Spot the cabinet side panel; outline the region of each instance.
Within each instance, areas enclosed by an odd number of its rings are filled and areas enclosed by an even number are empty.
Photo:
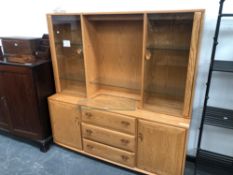
[[[201,22],[202,14],[201,12],[195,12],[194,15],[193,26],[191,43],[189,56],[189,60],[188,67],[186,83],[185,90],[184,102],[183,111],[183,116],[185,117],[189,117],[189,112],[191,107],[191,103],[194,80],[195,71],[197,59],[198,52],[198,48],[200,31]]]
[[[48,106],[47,97],[55,93],[54,81],[53,79],[52,66],[50,61],[48,61],[48,62],[37,67],[35,69],[33,75],[34,73],[34,77],[35,89],[36,89],[39,112],[39,118],[40,120],[43,133],[42,134],[44,138],[45,138],[51,135],[51,126],[50,124]]]
[[[96,80],[98,73],[97,64],[96,54],[95,56],[96,48],[93,46],[95,46],[96,38],[95,33],[96,33],[95,29],[92,25],[86,18],[85,16],[81,16],[81,23],[82,31],[83,45],[85,70],[86,78],[87,96],[87,97],[91,97],[92,96],[96,93],[98,89],[98,85],[89,82]]]

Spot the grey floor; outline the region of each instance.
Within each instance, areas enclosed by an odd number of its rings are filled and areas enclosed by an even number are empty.
[[[137,175],[137,173],[129,171],[125,169],[110,165],[110,164],[87,157],[66,149],[60,147],[55,145],[52,145],[47,153],[42,153],[38,148],[27,143],[22,142],[16,139],[0,134],[0,175],[80,175]],[[185,175],[193,175],[192,165],[187,163],[185,171]]]

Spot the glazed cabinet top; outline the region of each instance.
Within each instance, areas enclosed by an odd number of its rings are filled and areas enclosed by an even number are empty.
[[[135,111],[149,111],[161,115],[167,115],[182,118],[190,118],[191,114],[199,41],[204,10],[184,10],[180,11],[135,12],[109,13],[58,14],[47,14],[52,57],[56,87],[56,91],[65,98],[74,98],[77,103],[114,111],[122,111],[131,115]]]

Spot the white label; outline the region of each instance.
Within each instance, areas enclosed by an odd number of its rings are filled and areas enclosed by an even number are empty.
[[[71,43],[70,40],[63,40],[63,47],[71,47]]]

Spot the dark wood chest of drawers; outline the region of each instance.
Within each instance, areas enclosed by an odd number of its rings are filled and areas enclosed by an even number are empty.
[[[54,93],[54,86],[52,72],[51,62],[43,60],[32,64],[25,64],[27,65],[0,62],[0,130],[8,132],[11,134],[36,141],[36,142],[41,144],[41,150],[46,151],[48,147],[47,143],[51,140],[51,134],[49,114],[48,112],[47,97]]]

